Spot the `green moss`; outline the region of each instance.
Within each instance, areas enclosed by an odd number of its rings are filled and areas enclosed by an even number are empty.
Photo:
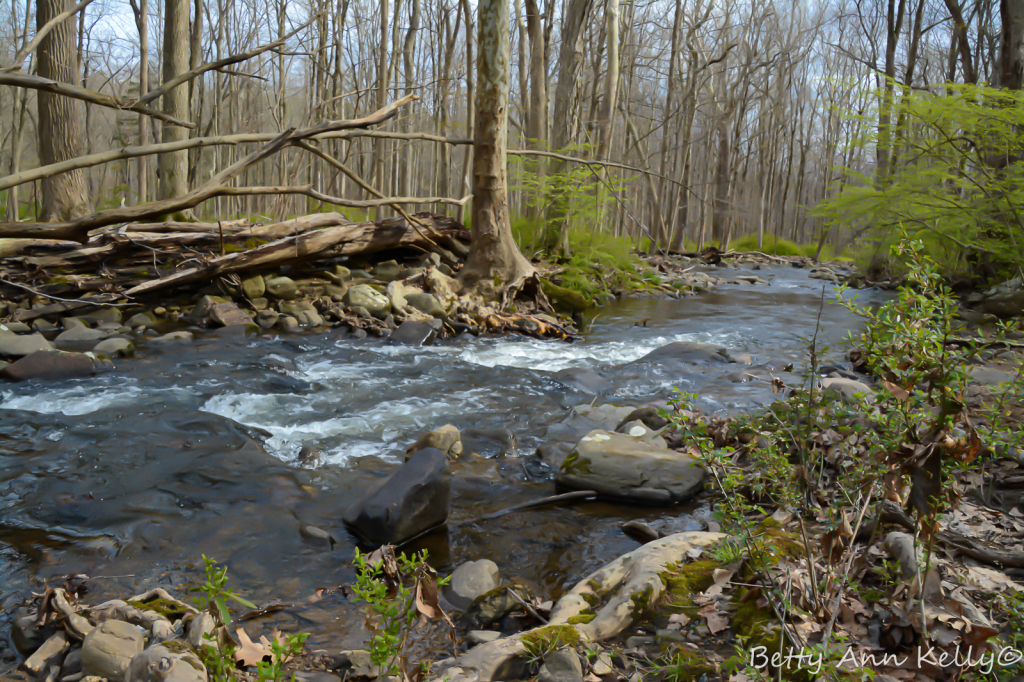
[[[570,617],[567,622],[572,625],[589,623],[595,619],[596,615],[591,613],[583,613],[578,615]]]
[[[597,594],[581,593],[580,596],[592,609],[595,608],[601,604],[601,599]],[[599,584],[592,580],[588,584],[596,591],[601,588]]]
[[[561,465],[560,470],[566,473],[573,475],[590,474],[589,460],[580,458],[578,451],[574,449],[565,459]]]
[[[695,618],[697,608],[692,596],[707,589],[714,583],[713,576],[714,569],[721,567],[719,563],[709,559],[702,559],[684,564],[669,564],[659,576],[666,587],[666,601],[670,609],[674,612],[681,612]]]
[[[162,598],[155,598],[148,601],[129,601],[128,604],[138,609],[153,611],[167,618],[172,621],[180,618],[186,614],[187,610],[179,604]]]
[[[520,639],[527,651],[533,655],[540,655],[564,646],[576,646],[580,641],[580,633],[571,625],[550,625],[527,632],[521,635]]]
[[[645,589],[632,593],[630,597],[633,605],[632,616],[634,621],[639,621],[644,618],[651,612],[653,604],[650,602],[653,595],[653,587],[649,584]]]
[[[575,313],[582,312],[586,310],[590,307],[590,303],[584,295],[571,289],[557,285],[545,279],[541,279],[541,287],[544,293],[556,310],[564,312]]]

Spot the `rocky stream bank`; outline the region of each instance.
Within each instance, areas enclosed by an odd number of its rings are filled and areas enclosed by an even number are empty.
[[[776,593],[786,594],[786,605],[808,600],[806,531],[819,538],[825,525],[804,529],[802,522],[769,506],[750,518],[767,544],[769,570],[754,570],[708,513],[692,517],[697,528],[680,532],[670,524],[626,523],[624,529],[642,544],[557,591],[499,570],[501,555],[450,564],[451,583],[442,590],[437,604],[454,617],[457,635],[453,650],[437,620],[413,637],[433,680],[539,679],[548,682],[662,679],[730,679],[740,638],[777,646],[788,626],[775,623]],[[343,523],[370,548],[383,544],[413,546],[439,528],[478,525],[482,516],[452,518],[461,473],[500,459],[527,471],[541,466],[550,496],[514,506],[513,516],[546,506],[573,505],[589,499],[613,506],[679,509],[708,486],[708,472],[698,464],[682,433],[665,419],[675,413],[665,401],[631,402],[613,397],[620,377],[661,372],[676,379],[727,368],[734,380],[798,385],[791,364],[715,343],[672,340],[630,361],[610,379],[600,367],[574,366],[551,372],[552,379],[580,401],[544,430],[535,452],[522,457],[512,430],[445,425],[423,433],[405,449],[405,462],[369,485],[344,507]],[[409,262],[339,263],[309,271],[277,270],[242,279],[232,289],[198,290],[136,309],[107,307],[72,315],[39,312],[52,303],[30,296],[8,301],[9,321],[28,311],[32,320],[7,322],[0,336],[11,364],[3,369],[6,379],[62,378],[89,374],[166,344],[185,345],[200,340],[333,333],[350,339],[373,335],[416,347],[442,338],[488,331],[488,324],[443,294],[455,271],[430,258]],[[56,681],[198,682],[216,676],[196,653],[217,626],[214,613],[198,611],[181,590],[152,589],[128,599],[91,603],[86,588],[96,580],[69,576],[11,613],[12,642],[23,659],[9,663],[5,678]],[[969,558],[944,565],[944,612],[960,614],[957,622],[943,621],[957,636],[998,626],[976,605],[985,595],[1018,589],[1011,576]],[[654,295],[674,297],[717,287],[756,287],[770,284],[756,272],[763,267],[793,267],[759,255],[742,261],[743,273],[690,258],[652,259],[651,266],[663,276]],[[366,650],[333,646],[323,640],[284,666],[306,682],[375,678],[381,675]],[[827,629],[868,643],[914,630],[912,614],[884,615],[847,596]],[[234,619],[251,634],[221,632],[246,651],[240,664],[256,680],[255,661],[270,655],[271,634],[259,620],[300,605],[268,602],[253,610],[240,610]],[[972,371],[971,399],[983,404],[990,387],[1012,379],[1021,359],[1013,347],[990,349]],[[852,364],[837,361],[819,368],[819,386],[837,401],[882,390],[874,378],[856,373]],[[989,486],[988,505],[960,505],[964,518],[989,513],[993,494],[1012,509],[1019,471],[1010,456],[980,480]],[[524,319],[578,336],[572,320],[535,313],[505,320],[505,328],[546,337]],[[332,550],[340,530],[304,523],[300,530],[306,543]],[[723,431],[722,441],[758,448],[759,436]],[[934,667],[893,674],[902,679],[942,679]],[[885,544],[895,561],[906,560],[905,547],[897,536]],[[1001,532],[1021,532],[1010,514],[991,520]],[[811,641],[825,629],[809,620],[797,632]],[[836,282],[843,273],[816,267],[814,278]],[[347,591],[339,586],[310,596],[308,603]],[[985,314],[964,310],[964,317],[985,325]],[[315,467],[315,446],[299,454]],[[826,571],[827,562],[815,558],[813,570]],[[657,323],[644,317],[633,322],[640,328]],[[832,435],[826,435],[821,447],[835,447]],[[124,352],[100,346],[113,340]]]

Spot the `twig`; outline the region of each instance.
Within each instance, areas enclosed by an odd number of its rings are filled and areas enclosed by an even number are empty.
[[[31,293],[53,300],[62,302],[97,306],[120,307],[124,307],[132,305],[131,303],[125,303],[119,304],[96,301],[84,301],[80,299],[68,299],[46,294],[27,286],[8,281],[4,279],[0,279],[0,284],[4,284],[25,290]]]
[[[529,603],[524,600],[510,587],[506,587],[507,593],[525,609],[530,615],[539,620],[546,626],[549,621],[539,614]]]

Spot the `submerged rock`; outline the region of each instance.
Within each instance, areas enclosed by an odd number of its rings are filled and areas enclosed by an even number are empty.
[[[389,337],[392,342],[405,345],[422,346],[427,346],[432,345],[438,333],[429,325],[413,321],[406,321],[393,331]]]
[[[512,612],[522,608],[520,602],[510,595],[509,591],[514,591],[521,599],[529,603],[532,598],[526,586],[516,583],[508,585],[496,587],[476,597],[465,610],[463,620],[470,629],[481,629],[499,621]]]
[[[606,379],[592,370],[585,368],[567,368],[553,373],[553,379],[561,384],[587,394],[596,395],[611,392],[613,388],[612,384]]]
[[[371,544],[399,544],[446,522],[449,510],[451,486],[451,472],[446,455],[436,448],[427,448],[416,453],[398,470],[352,505],[344,514],[343,520],[357,536]]]
[[[560,487],[572,490],[595,490],[602,496],[634,502],[660,505],[677,504],[691,499],[703,489],[707,474],[694,458],[686,454],[666,449],[645,440],[646,430],[637,437],[596,429],[581,439],[574,450],[563,462],[556,477],[556,482]]]
[[[686,364],[698,364],[725,363],[729,362],[728,351],[723,347],[708,343],[690,342],[676,342],[658,348],[630,364],[660,362],[674,362]]]

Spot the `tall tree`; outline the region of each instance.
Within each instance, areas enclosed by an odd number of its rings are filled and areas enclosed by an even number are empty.
[[[536,271],[520,252],[513,238],[509,217],[506,169],[507,165],[507,140],[510,67],[509,0],[481,0],[478,4],[477,63],[477,82],[473,152],[473,197],[472,220],[473,234],[470,252],[460,278],[465,287],[485,289],[496,279],[514,289]]]
[[[189,68],[190,24],[189,20],[190,4],[188,0],[165,0],[162,82],[167,82],[187,72]],[[161,153],[159,160],[159,198],[164,199],[185,195],[188,190],[188,150]],[[189,116],[189,104],[190,84],[184,83],[163,94],[163,112],[181,120],[187,120]],[[163,143],[182,141],[188,139],[188,129],[163,122],[161,137]],[[174,216],[178,219],[191,219],[191,212]]]
[[[40,162],[44,165],[65,161],[83,154],[83,139],[78,100],[40,90],[38,94],[38,143]],[[86,175],[82,169],[45,177],[41,180],[42,207],[40,221],[62,221],[82,216],[89,211]],[[75,17],[71,16],[51,30],[40,42],[38,56],[38,75],[43,78],[70,84],[78,84],[78,71]],[[68,0],[39,0],[37,4],[37,26],[40,30],[52,19],[74,5]]]

